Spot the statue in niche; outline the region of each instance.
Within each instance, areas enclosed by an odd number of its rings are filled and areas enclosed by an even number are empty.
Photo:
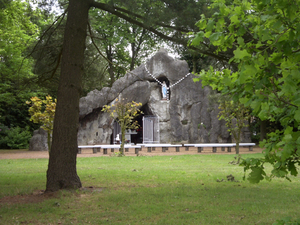
[[[162,86],[162,100],[168,100],[167,93],[168,89],[167,91],[167,86],[165,82],[166,81],[163,81]]]

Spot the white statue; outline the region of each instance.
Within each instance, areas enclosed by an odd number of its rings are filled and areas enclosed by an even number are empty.
[[[162,88],[162,98],[163,100],[167,100],[167,86],[165,82],[166,81],[163,81]]]
[[[120,138],[119,134],[117,134],[115,139],[118,145],[119,142],[120,144]]]

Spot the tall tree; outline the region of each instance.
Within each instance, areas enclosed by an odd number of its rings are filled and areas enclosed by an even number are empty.
[[[76,165],[76,161],[78,148],[77,141],[77,135],[79,115],[79,101],[81,89],[81,78],[83,70],[85,43],[87,33],[88,15],[92,0],[69,0],[68,15],[65,30],[62,56],[60,82],[59,85],[56,112],[54,122],[52,147],[51,149],[47,174],[47,178],[46,191],[56,191],[59,189],[80,188],[82,185],[80,179],[77,174]]]

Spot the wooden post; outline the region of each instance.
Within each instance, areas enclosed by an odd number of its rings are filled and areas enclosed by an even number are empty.
[[[203,149],[203,147],[198,147],[198,153],[201,153]]]

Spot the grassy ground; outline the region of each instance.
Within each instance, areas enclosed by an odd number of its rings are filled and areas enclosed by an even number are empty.
[[[0,224],[248,224],[271,224],[284,217],[299,218],[300,204],[300,177],[292,178],[292,182],[280,179],[275,179],[271,182],[264,181],[259,184],[252,184],[242,180],[243,174],[243,168],[227,163],[233,160],[233,155],[211,155],[151,156],[132,157],[128,156],[120,158],[116,157],[102,157],[78,158],[77,167],[84,189],[72,192],[62,191],[52,196],[47,196],[36,194],[45,187],[47,163],[48,159],[0,159]],[[217,182],[217,180],[226,180],[226,176],[232,174],[237,182]],[[251,157],[259,157],[261,154],[251,154]]]

